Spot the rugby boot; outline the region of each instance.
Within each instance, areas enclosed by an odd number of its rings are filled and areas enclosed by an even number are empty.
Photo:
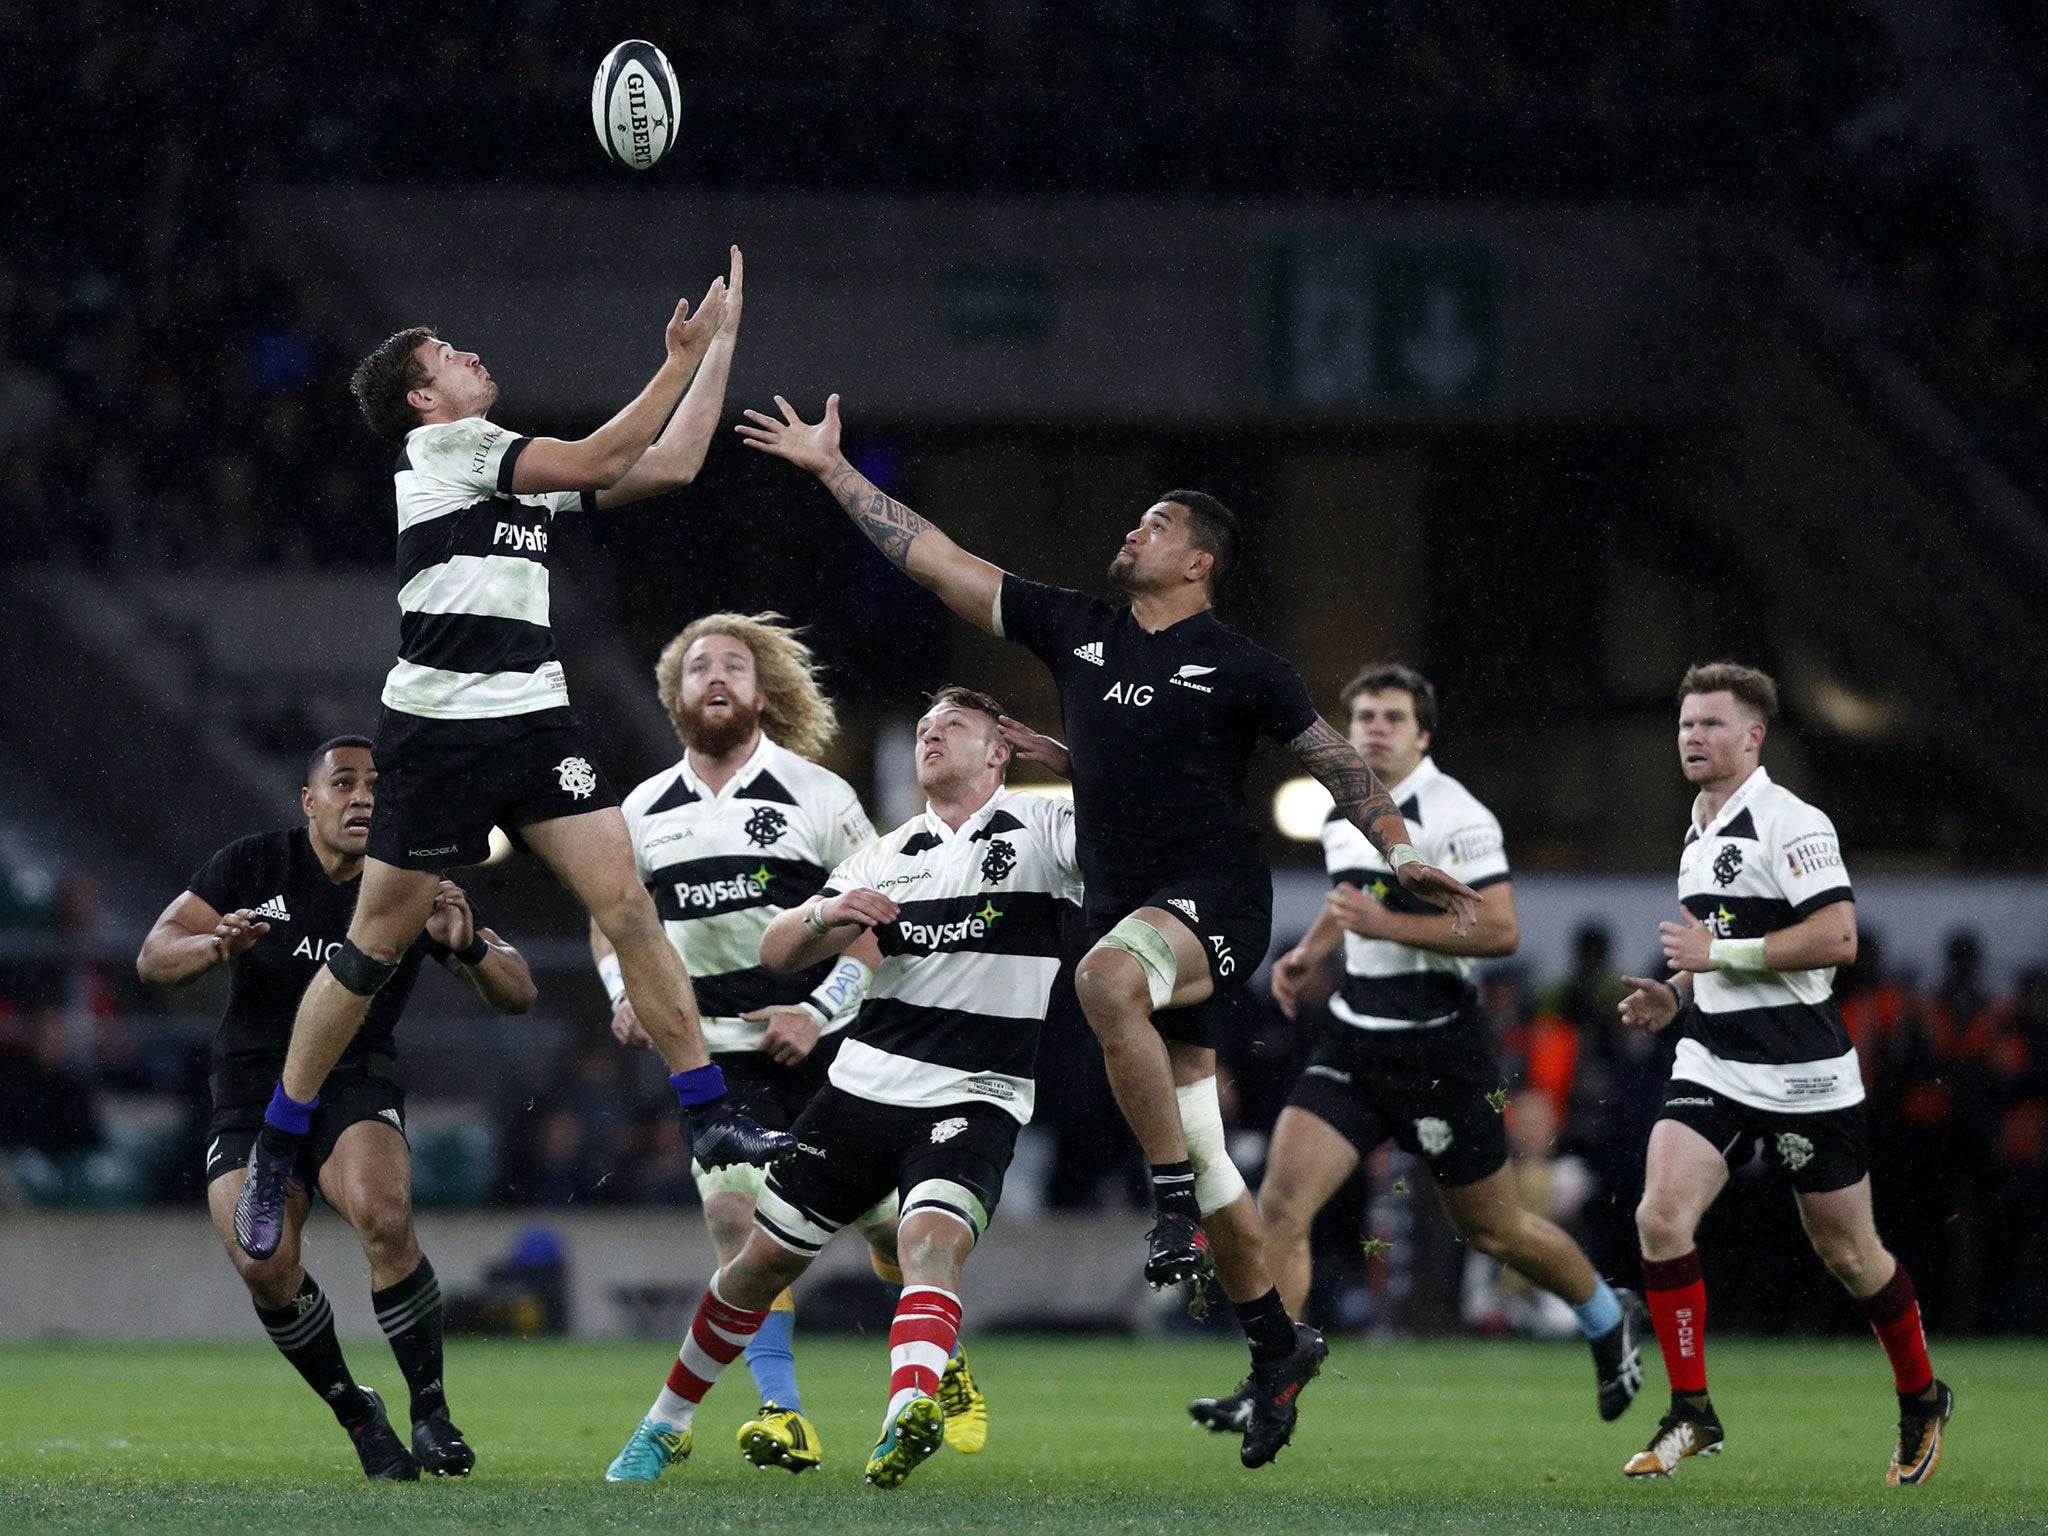
[[[820,1464],[822,1449],[814,1428],[799,1410],[782,1408],[773,1402],[764,1402],[755,1418],[742,1425],[738,1432],[738,1444],[746,1460],[762,1471],[777,1466],[797,1474],[816,1468]]]
[[[233,1212],[233,1228],[238,1245],[252,1258],[262,1261],[274,1255],[281,1243],[293,1170],[303,1138],[265,1124],[254,1141],[246,1167],[246,1177]]]
[[[1603,1421],[1614,1421],[1629,1408],[1643,1386],[1644,1374],[1641,1356],[1641,1341],[1652,1334],[1649,1310],[1635,1291],[1618,1287],[1614,1290],[1622,1309],[1622,1318],[1609,1332],[1589,1341],[1596,1369],[1599,1414]]]
[[[1935,1380],[1936,1398],[1933,1402],[1902,1401],[1897,1443],[1886,1474],[1887,1485],[1911,1485],[1925,1482],[1933,1476],[1940,1462],[1946,1425],[1955,1410],[1955,1395],[1945,1383]]]
[[[720,1102],[715,1108],[683,1112],[694,1158],[704,1169],[713,1170],[737,1164],[769,1166],[794,1154],[796,1146],[794,1138],[785,1132],[767,1130],[728,1103]]]
[[[1250,1382],[1252,1391],[1249,1416],[1239,1457],[1246,1468],[1258,1468],[1272,1461],[1290,1440],[1297,1419],[1299,1395],[1320,1370],[1329,1353],[1325,1339],[1307,1324],[1295,1323],[1296,1349],[1283,1359],[1266,1364],[1254,1364]]]
[[[1221,1397],[1195,1399],[1188,1404],[1188,1412],[1193,1423],[1214,1433],[1236,1433],[1243,1436],[1251,1421],[1254,1381],[1248,1376],[1233,1392]]]
[[[943,1445],[944,1410],[935,1398],[919,1393],[895,1413],[867,1463],[864,1481],[879,1488],[892,1489],[899,1487],[915,1469]]]
[[[693,1430],[688,1426],[678,1429],[664,1422],[644,1418],[606,1470],[605,1477],[608,1482],[655,1482],[667,1468],[688,1458],[693,1444]]]
[[[1182,1213],[1169,1211],[1160,1213],[1147,1235],[1148,1249],[1143,1278],[1156,1290],[1190,1280],[1205,1280],[1215,1272],[1208,1238],[1198,1221]]]
[[[937,1399],[945,1415],[944,1434],[946,1446],[965,1454],[973,1454],[983,1449],[987,1441],[988,1419],[985,1397],[972,1378],[962,1349],[949,1359],[942,1377]]]
[[[1718,1455],[1724,1447],[1724,1431],[1710,1404],[1695,1411],[1677,1405],[1665,1416],[1645,1449],[1630,1459],[1624,1466],[1625,1475],[1635,1478],[1669,1478],[1680,1461],[1688,1457]]]
[[[342,1421],[355,1447],[365,1475],[373,1481],[418,1481],[419,1465],[391,1426],[380,1396],[370,1387],[357,1387],[362,1400],[357,1410]]]
[[[465,1477],[474,1469],[476,1456],[459,1429],[453,1425],[445,1407],[415,1422],[412,1429],[412,1452],[422,1472],[435,1477]]]

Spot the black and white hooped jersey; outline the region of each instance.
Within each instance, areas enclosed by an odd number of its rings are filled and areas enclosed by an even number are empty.
[[[1703,1084],[1756,1109],[1805,1112],[1850,1107],[1865,1097],[1856,1053],[1831,998],[1832,968],[1779,972],[1706,971],[1693,976],[1694,1008],[1677,1049],[1673,1077]],[[1682,905],[1718,938],[1757,938],[1794,925],[1821,908],[1854,898],[1836,832],[1826,815],[1774,782],[1759,765],[1707,826],[1691,826],[1680,862],[1679,893]]]
[[[187,888],[220,914],[248,908],[270,929],[230,964],[230,996],[212,1045],[211,1085],[216,1106],[267,1099],[284,1063],[300,1001],[311,981],[348,935],[362,878],[337,883],[328,875],[303,826],[244,837],[215,852],[190,879]],[[448,960],[447,948],[423,932],[401,959],[397,970],[369,1002],[367,1014],[339,1060],[342,1067],[354,1067],[395,1056],[394,1032],[425,959]]]
[[[480,417],[420,426],[409,433],[396,468],[400,641],[398,661],[388,675],[381,701],[391,709],[426,718],[461,719],[506,717],[567,705],[567,689],[551,631],[548,555],[552,519],[564,510],[595,508],[594,492],[574,491],[513,495],[514,465],[529,439]]]
[[[1345,977],[1329,1008],[1339,1021],[1366,1030],[1406,1030],[1444,1025],[1456,1017],[1471,994],[1475,959],[1344,933]],[[1425,757],[1407,777],[1389,789],[1408,825],[1411,841],[1425,860],[1476,890],[1511,879],[1500,822],[1464,786]],[[1323,825],[1322,840],[1331,886],[1349,882],[1400,914],[1434,914],[1437,909],[1406,892],[1367,836],[1333,807]]]
[[[830,1068],[831,1084],[860,1098],[914,1108],[988,1100],[1027,1124],[1033,1110],[1036,1049],[1052,986],[1059,969],[1062,911],[1082,898],[1071,803],[1001,789],[955,832],[929,810],[866,846],[834,870],[824,889],[827,896],[859,888],[875,889],[898,904],[899,918],[875,931],[884,958]]]
[[[666,931],[693,981],[707,1048],[714,1052],[757,1050],[767,1024],[739,1019],[741,1012],[804,1001],[831,968],[830,962],[792,974],[772,973],[759,965],[760,939],[777,914],[816,895],[831,870],[876,834],[853,789],[836,774],[776,744],[764,734],[756,750],[716,794],[708,791],[687,758],[638,785],[622,804],[640,877],[652,895]]]

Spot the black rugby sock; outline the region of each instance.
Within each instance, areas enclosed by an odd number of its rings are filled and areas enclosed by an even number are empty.
[[[357,1413],[363,1400],[341,1352],[328,1299],[308,1272],[291,1301],[281,1308],[254,1307],[275,1346],[344,1424]]]
[[[1295,1328],[1275,1287],[1252,1301],[1232,1305],[1246,1336],[1254,1365],[1264,1364],[1283,1359],[1294,1351],[1296,1341]]]
[[[415,1271],[397,1284],[372,1292],[372,1306],[409,1387],[411,1416],[415,1424],[447,1408],[443,1383],[443,1334],[444,1310],[441,1291],[430,1262],[423,1256]]]
[[[1199,1222],[1201,1214],[1195,1192],[1195,1176],[1191,1161],[1149,1165],[1154,1211],[1159,1214],[1179,1213]]]

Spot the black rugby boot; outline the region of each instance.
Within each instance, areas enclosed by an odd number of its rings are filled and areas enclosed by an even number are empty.
[[[1252,1393],[1250,1418],[1239,1457],[1246,1468],[1258,1468],[1272,1461],[1290,1440],[1297,1419],[1299,1395],[1320,1371],[1330,1351],[1319,1331],[1304,1323],[1295,1323],[1296,1347],[1292,1354],[1268,1364],[1254,1364],[1251,1380]]]

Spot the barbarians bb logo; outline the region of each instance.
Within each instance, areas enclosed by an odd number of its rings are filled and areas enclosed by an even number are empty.
[[[779,840],[788,825],[787,816],[771,807],[762,806],[755,809],[743,827],[743,832],[750,844],[759,847],[767,847]]]
[[[992,883],[1000,883],[1016,867],[1017,855],[1014,846],[1005,839],[996,839],[991,841],[980,866],[980,872],[983,878]]]
[[[598,781],[594,768],[585,758],[578,756],[564,758],[555,768],[561,790],[576,799],[590,798],[595,792]]]
[[[1743,857],[1741,847],[1731,843],[1724,847],[1713,863],[1712,872],[1716,884],[1724,888],[1732,884],[1742,869]]]
[[[969,1122],[965,1117],[951,1117],[933,1124],[929,1139],[935,1144],[946,1142],[967,1130]]]
[[[1810,1139],[1796,1133],[1784,1132],[1777,1136],[1775,1142],[1776,1150],[1781,1161],[1788,1170],[1796,1171],[1804,1168],[1813,1158],[1816,1149]]]
[[[1432,1157],[1441,1156],[1452,1144],[1454,1138],[1451,1126],[1443,1118],[1429,1116],[1418,1118],[1415,1123],[1419,1143],[1424,1153]]]

